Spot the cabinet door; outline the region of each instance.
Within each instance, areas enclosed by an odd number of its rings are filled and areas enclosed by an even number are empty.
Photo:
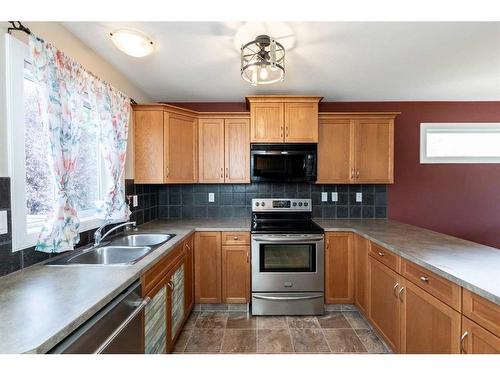
[[[224,137],[225,141],[225,177],[224,181],[227,183],[250,183],[250,123],[249,119],[225,119],[225,133]]]
[[[185,251],[184,266],[185,264],[185,279],[184,283],[185,287],[185,319],[189,316],[194,304],[194,240],[194,236],[190,236],[184,243]]]
[[[285,103],[285,142],[292,143],[313,143],[318,142],[318,103],[297,102],[295,103]]]
[[[172,269],[167,275],[167,352],[171,352],[175,342],[179,335],[184,321],[185,313],[185,283],[184,285],[185,276],[184,259],[181,259]]]
[[[197,149],[198,145],[197,138],[197,119],[172,113],[165,112],[164,116],[165,168],[165,182],[170,183],[192,183],[197,182],[198,175],[197,170],[198,166],[197,157]]]
[[[195,246],[194,250],[195,256],[195,303],[221,303],[221,232],[197,232],[195,236]]]
[[[369,241],[358,235],[353,235],[354,241],[354,301],[360,310],[366,315],[368,311],[368,261]]]
[[[461,352],[464,354],[500,354],[500,338],[480,326],[464,316],[462,316],[462,333]]]
[[[249,303],[250,285],[250,281],[249,246],[222,246],[222,299],[223,303]]]
[[[356,183],[393,183],[393,155],[394,151],[393,140],[394,121],[391,119],[385,119],[362,119],[356,120],[355,143],[355,179]]]
[[[409,281],[402,279],[403,289],[399,296],[402,302],[401,317],[401,353],[416,354],[458,354],[460,351],[460,332],[461,314]]]
[[[144,336],[145,354],[160,354],[166,352],[167,344],[167,277],[165,277],[146,295],[152,300],[145,306],[144,321]]]
[[[279,143],[284,141],[284,103],[266,102],[261,103],[251,103],[251,142],[268,142]]]
[[[163,111],[140,111],[134,111],[134,178],[137,183],[164,183],[164,156],[163,134],[164,130],[163,125]]]
[[[317,178],[317,183],[354,183],[354,121],[349,119],[319,119],[318,157],[317,168],[318,173]]]
[[[386,266],[371,257],[368,257],[369,273],[369,318],[373,325],[385,340],[394,352],[399,352],[400,342],[400,302],[397,295],[400,288],[400,282],[398,274],[393,271]]]
[[[352,239],[352,234],[347,232],[328,232],[326,236],[325,271],[325,303],[329,304],[334,303],[353,303],[353,262]]]
[[[224,119],[200,119],[199,124],[199,183],[220,183],[224,182]]]

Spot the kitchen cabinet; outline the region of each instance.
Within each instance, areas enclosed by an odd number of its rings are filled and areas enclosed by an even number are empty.
[[[158,284],[145,295],[152,300],[145,306],[144,319],[144,345],[146,354],[161,354],[166,352],[167,346],[167,323],[166,319],[167,313],[167,277],[165,276]]]
[[[464,354],[500,354],[500,338],[464,316],[462,318],[461,352]]]
[[[353,252],[352,239],[353,234],[349,232],[330,232],[325,235],[326,240],[325,263],[325,303],[329,304],[338,303],[353,303],[353,260],[354,256]]]
[[[246,97],[250,107],[251,139],[251,143],[314,143],[318,142],[318,104],[322,97],[280,96],[267,95],[265,96],[252,96]]]
[[[187,239],[183,243],[185,254],[184,260],[185,278],[185,293],[185,319],[187,319],[194,305],[194,235],[192,235]]]
[[[167,352],[171,352],[173,348],[174,344],[180,333],[185,319],[185,276],[184,257],[181,257],[168,273],[166,277],[167,287]]]
[[[157,104],[159,105],[134,105],[134,178],[137,183],[149,184],[156,183],[196,183],[198,178],[198,136],[197,113],[187,110],[172,106]]]
[[[347,118],[336,118],[320,117],[319,122],[318,150],[317,171],[317,183],[355,183],[354,148],[354,120]]]
[[[358,306],[359,310],[367,316],[368,314],[368,255],[370,243],[368,240],[359,235],[353,234],[354,244],[354,303]]]
[[[463,314],[498,337],[500,337],[500,306],[468,290],[463,289]]]
[[[386,184],[393,183],[394,145],[394,119],[397,113],[322,113],[319,116],[318,163],[318,183],[382,183]]]
[[[222,265],[221,242],[221,232],[197,232],[195,236],[195,246],[194,250],[195,258],[195,302],[200,304],[207,303],[221,303],[222,299],[221,286],[221,272]]]
[[[398,293],[402,304],[401,313],[401,345],[400,352],[410,354],[460,354],[461,314],[422,289],[410,281],[402,279],[401,286],[404,289]]]
[[[398,295],[401,289],[401,280],[398,274],[388,267],[374,258],[369,256],[368,261],[369,292],[368,296],[369,306],[368,316],[371,323],[394,352],[399,352],[400,344],[400,325],[401,303]]]
[[[250,287],[250,265],[249,258],[250,248],[248,245],[238,246],[233,245],[229,246],[225,245],[222,248],[222,303],[249,303]]]
[[[243,118],[233,117],[231,118],[200,118],[199,123],[199,182],[204,183],[250,183],[250,141],[249,118]]]

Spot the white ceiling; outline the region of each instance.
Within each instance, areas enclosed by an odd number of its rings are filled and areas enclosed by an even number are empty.
[[[326,101],[400,101],[423,100],[500,100],[500,23],[474,23],[440,22],[398,23],[334,22],[330,23],[304,22],[288,24],[295,36],[295,46],[286,54],[286,71],[285,82],[268,86],[252,87],[241,79],[239,55],[234,45],[234,37],[242,23],[208,22],[104,22],[64,22],[65,27],[115,66],[155,101],[242,101],[246,95],[270,93],[316,95],[324,96]],[[120,27],[134,28],[151,35],[158,49],[151,55],[143,58],[133,58],[122,53],[111,43],[109,32]],[[256,34],[267,25],[255,24]]]

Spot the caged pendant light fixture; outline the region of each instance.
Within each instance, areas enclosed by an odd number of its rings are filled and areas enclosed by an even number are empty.
[[[253,86],[276,83],[284,80],[285,72],[285,48],[278,42],[267,35],[259,35],[252,41],[245,44],[241,47],[241,74],[242,78]]]

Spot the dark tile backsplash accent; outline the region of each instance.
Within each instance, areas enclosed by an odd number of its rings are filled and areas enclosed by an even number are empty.
[[[49,254],[35,251],[34,247],[12,252],[12,232],[10,192],[10,178],[4,177],[0,177],[0,210],[7,210],[8,216],[8,233],[0,236],[0,277],[7,274],[32,265],[48,259],[59,254]],[[138,195],[139,206],[131,209],[132,213],[130,219],[139,225],[158,218],[158,187],[151,185],[135,185],[133,180],[126,180],[126,195]],[[80,241],[77,246],[85,246],[92,242],[95,230],[91,230],[80,233]]]
[[[207,184],[185,185],[150,185],[149,189],[157,188],[158,218],[193,218],[216,217],[249,217],[251,213],[251,200],[255,198],[312,198],[313,210],[313,216],[319,218],[387,218],[387,208],[386,185],[320,185],[304,183],[253,183],[251,184]],[[328,192],[328,202],[321,202],[321,192]],[[331,202],[331,192],[338,192],[338,202]],[[363,202],[356,202],[356,192],[363,192]],[[213,203],[208,203],[208,193],[214,193],[215,199]]]

